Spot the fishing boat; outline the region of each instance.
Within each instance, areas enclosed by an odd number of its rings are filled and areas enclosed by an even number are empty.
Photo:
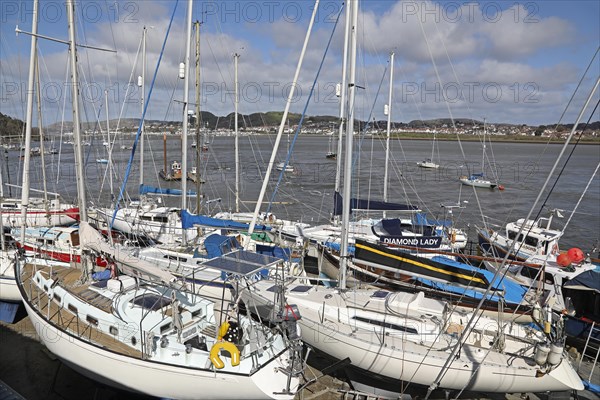
[[[200,175],[198,172],[197,167],[192,167],[187,173],[187,179],[190,180],[195,183],[201,183],[201,184],[206,182]]]
[[[168,181],[180,181],[182,178],[182,168],[181,163],[177,161],[173,161],[169,170],[166,167],[159,171],[159,175],[163,180]]]
[[[552,210],[549,217],[541,217],[535,220],[526,220],[523,218],[519,219],[515,222],[511,222],[505,225],[504,233],[499,229],[495,230],[491,228],[489,224],[484,228],[476,227],[478,237],[479,245],[484,254],[488,254],[496,257],[505,257],[510,248],[511,249],[509,258],[520,261],[524,261],[533,256],[538,255],[542,256],[552,254],[556,255],[559,254],[559,240],[562,236],[562,231],[550,227],[555,214],[560,217],[562,216],[558,210]]]

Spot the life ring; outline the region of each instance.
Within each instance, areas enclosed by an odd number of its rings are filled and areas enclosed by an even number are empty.
[[[240,365],[240,353],[237,347],[233,343],[224,341],[219,341],[213,345],[210,351],[210,359],[213,365],[217,369],[222,369],[225,365],[221,358],[219,354],[221,350],[227,351],[231,356],[231,366],[234,367]]]

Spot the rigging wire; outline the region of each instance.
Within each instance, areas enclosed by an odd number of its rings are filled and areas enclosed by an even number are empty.
[[[124,193],[135,154],[136,148],[141,135],[141,121],[140,121],[128,163],[126,168],[125,175],[119,194],[115,202],[113,215],[109,227],[112,230],[117,213],[119,209],[119,205]],[[175,15],[179,1],[180,0],[176,0],[171,17],[158,59],[154,74],[147,97],[145,100],[144,108],[142,114],[141,120],[143,120],[147,111],[148,105],[154,88],[154,84],[156,79],[167,41]]]

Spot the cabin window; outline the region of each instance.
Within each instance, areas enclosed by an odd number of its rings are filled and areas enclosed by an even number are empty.
[[[78,312],[78,309],[73,305],[72,304],[68,304],[68,310],[74,313],[75,314],[79,313]]]
[[[140,220],[147,221],[151,221],[154,219],[150,216],[146,216],[142,215],[141,217],[140,215]]]
[[[92,325],[97,326],[98,324],[98,319],[94,318],[93,316],[87,315],[86,317],[86,321]]]
[[[534,237],[528,236],[526,236],[525,240],[525,244],[533,247],[537,247],[538,241],[538,239]]]
[[[413,334],[417,334],[419,332],[415,329],[410,327],[406,327],[388,322],[358,316],[354,316],[353,319],[362,322],[386,328],[409,333]]]
[[[516,238],[517,234],[516,232],[512,231],[508,231],[508,237],[510,240],[514,240]]]
[[[155,216],[154,219],[155,222],[166,223],[169,221],[167,216]]]
[[[79,246],[80,244],[79,238],[79,234],[75,233],[74,232],[71,236],[71,244],[74,246]]]
[[[135,336],[132,336],[131,339],[131,343],[134,347],[137,343],[137,340]]]
[[[171,329],[171,324],[169,323],[166,324],[160,327],[160,332],[161,334],[165,334],[167,332]]]
[[[59,304],[61,301],[61,296],[57,294],[54,294],[54,298]]]
[[[43,286],[44,291],[47,292],[48,292],[48,286],[49,285],[45,284]]]
[[[110,326],[109,329],[109,333],[115,336],[119,335],[118,334],[118,329],[116,327],[112,326]]]
[[[203,315],[203,309],[199,309],[192,312],[192,317],[202,317]]]
[[[165,255],[162,257],[169,260],[184,262],[187,262],[187,258],[177,257],[178,256],[168,255],[169,254]]]
[[[520,272],[521,275],[530,279],[539,281],[541,277],[542,276],[542,274],[539,269],[525,266],[523,266]],[[543,274],[544,276],[544,282],[548,284],[554,284],[554,280],[552,275],[547,273]],[[536,278],[537,275],[537,280]]]

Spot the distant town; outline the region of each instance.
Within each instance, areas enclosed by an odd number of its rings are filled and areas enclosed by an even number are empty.
[[[512,124],[464,119],[446,119],[434,119],[432,120],[417,120],[406,123],[400,122],[392,122],[390,132],[392,136],[416,139],[430,139],[433,135],[442,140],[454,140],[458,134],[462,139],[471,137],[476,140],[485,132],[493,140],[544,140],[551,139],[559,141],[566,138],[572,129],[573,124],[531,126],[524,124]],[[283,112],[266,112],[239,116],[239,131],[241,135],[265,134],[276,134],[280,123]],[[232,135],[234,130],[234,113],[221,117],[208,112],[202,112],[199,125],[201,133],[222,136]],[[304,118],[301,133],[309,135],[334,135],[338,129],[338,118],[331,116],[312,116]],[[22,121],[0,114],[0,137],[3,143],[15,143],[21,140],[24,125]],[[182,135],[182,125],[180,121],[165,121],[147,120],[145,124],[145,134],[155,134]],[[385,135],[387,131],[387,121],[378,120],[367,123],[363,121],[356,121],[356,132],[368,135]],[[135,134],[139,125],[139,119],[130,118],[110,121],[110,126],[119,126],[118,132],[110,132],[125,136]],[[582,140],[600,142],[600,120],[587,125],[579,124],[577,131],[578,136],[582,132]],[[46,140],[57,135],[72,135],[72,123],[67,122],[49,125],[42,130]],[[105,130],[99,128],[97,123],[83,123],[82,128],[86,137],[107,135]],[[301,119],[300,114],[289,114],[288,121],[284,126],[284,133],[294,133]],[[196,119],[194,115],[190,115],[189,134],[195,134]],[[34,140],[39,140],[39,129],[33,128]]]

